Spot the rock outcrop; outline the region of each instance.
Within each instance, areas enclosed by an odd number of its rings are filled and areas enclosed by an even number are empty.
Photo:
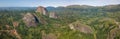
[[[28,13],[24,15],[22,16],[24,16],[23,19],[24,23],[28,26],[37,26],[38,23],[44,24],[48,24],[46,21],[45,17],[46,17],[46,16],[51,18],[56,18],[54,19],[58,18],[58,17],[55,12],[50,12],[52,13],[48,14],[46,8],[45,8],[41,6],[37,7],[36,13]],[[50,16],[48,16],[48,15],[49,15]],[[44,15],[45,15],[45,16],[44,16]]]
[[[52,18],[56,18],[54,19],[58,18],[57,14],[55,12],[51,12],[50,14],[49,12],[49,17]]]
[[[39,21],[38,20],[36,17],[37,16],[32,15],[34,14],[28,13],[24,15],[23,20],[25,24],[29,27],[30,26],[36,26]]]
[[[48,14],[46,8],[45,8],[41,6],[37,7],[37,8],[36,12],[47,16]]]
[[[87,33],[85,34],[89,33],[92,33],[93,32],[91,28],[91,27],[88,26],[80,23],[78,20],[77,22],[76,22],[69,24],[70,29],[74,30],[77,31],[75,30],[82,32],[83,33]]]

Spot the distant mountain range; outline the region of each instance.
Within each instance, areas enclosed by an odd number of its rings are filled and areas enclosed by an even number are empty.
[[[80,11],[85,10],[92,10],[103,9],[105,11],[120,11],[120,4],[116,5],[112,5],[100,6],[95,6],[83,5],[70,5],[65,7],[61,6],[59,7],[55,7],[51,6],[45,8],[49,11],[64,10],[68,9],[77,10],[82,10]],[[0,7],[0,10],[36,10],[36,7]]]
[[[45,8],[50,11],[63,10],[67,10],[65,9],[69,10],[67,9],[73,10],[77,10],[81,11],[90,10],[97,11],[97,10],[101,11],[99,10],[106,11],[114,11],[112,12],[116,11],[120,11],[120,4],[116,5],[112,5],[100,6],[95,6],[83,5],[71,5],[64,7],[60,6],[62,7],[47,7]]]

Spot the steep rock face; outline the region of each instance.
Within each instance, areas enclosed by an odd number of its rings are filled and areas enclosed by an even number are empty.
[[[32,15],[34,14],[28,13],[24,15],[23,19],[24,23],[28,26],[36,26],[38,22],[37,18],[35,17],[37,16]]]
[[[58,18],[57,14],[55,12],[51,12],[49,15],[50,18]]]
[[[77,22],[76,22],[69,24],[70,29],[79,31],[85,33],[92,33],[92,31],[91,27],[88,26],[80,23],[78,20]]]
[[[37,8],[36,12],[47,16],[48,14],[46,8],[45,8],[41,6],[37,7]]]

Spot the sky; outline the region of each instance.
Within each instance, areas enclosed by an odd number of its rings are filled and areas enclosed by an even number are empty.
[[[85,5],[98,6],[111,5],[116,4],[120,4],[120,0],[0,0],[0,7],[31,7],[44,6],[45,7],[52,6],[56,7],[61,6],[76,5]]]

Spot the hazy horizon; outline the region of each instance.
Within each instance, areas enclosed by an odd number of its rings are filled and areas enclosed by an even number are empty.
[[[112,5],[120,4],[120,0],[83,0],[85,1],[81,0],[0,0],[0,7],[33,7],[42,6],[46,7],[51,6],[55,7],[62,6],[75,5],[86,5],[95,6],[99,6]]]

